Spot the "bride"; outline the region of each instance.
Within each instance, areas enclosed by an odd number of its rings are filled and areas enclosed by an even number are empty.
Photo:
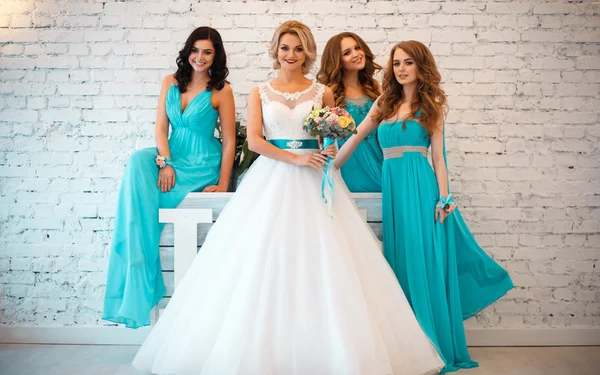
[[[378,243],[361,217],[345,185],[336,171],[333,220],[321,197],[321,178],[326,156],[336,156],[333,147],[318,153],[318,141],[302,131],[303,121],[313,107],[335,104],[331,90],[304,77],[316,59],[316,44],[310,30],[298,21],[287,21],[275,31],[269,52],[280,75],[276,79],[254,88],[249,97],[248,112],[248,136],[250,148],[261,154],[210,231],[202,247],[164,312],[135,357],[133,364],[139,369],[159,374],[290,375],[349,375],[414,375],[435,373],[444,366],[438,353],[421,329],[392,271],[380,252]]]

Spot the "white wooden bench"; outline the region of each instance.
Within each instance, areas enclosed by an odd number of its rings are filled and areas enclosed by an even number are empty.
[[[167,304],[175,288],[191,264],[196,254],[200,249],[211,226],[234,193],[190,193],[175,209],[159,209],[159,221],[166,224],[161,236],[160,245],[160,254],[164,280],[167,292],[166,296],[159,303],[152,313],[153,324]],[[379,239],[382,240],[382,220],[381,193],[353,193],[354,197],[361,213]]]

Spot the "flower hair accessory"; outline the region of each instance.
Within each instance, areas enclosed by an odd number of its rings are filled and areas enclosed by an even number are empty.
[[[155,160],[156,165],[161,169],[165,168],[168,165],[174,167],[173,163],[169,159],[167,156],[159,155],[158,154]]]
[[[447,212],[449,211],[452,204],[455,203],[455,202],[452,196],[452,193],[451,193],[446,197],[440,197],[439,201],[440,203],[436,206],[443,209]]]

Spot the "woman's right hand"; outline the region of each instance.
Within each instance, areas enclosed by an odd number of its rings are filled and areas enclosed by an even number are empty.
[[[322,154],[316,153],[309,154],[301,155],[296,155],[294,160],[294,164],[298,166],[305,166],[313,168],[317,170],[322,171],[327,163],[327,156]]]
[[[159,170],[159,173],[157,187],[159,187],[163,193],[170,191],[175,184],[175,171],[171,165],[168,165],[163,168]]]
[[[325,155],[333,159],[335,159],[336,156],[338,151],[336,145],[334,144],[328,146],[321,151],[321,154]]]

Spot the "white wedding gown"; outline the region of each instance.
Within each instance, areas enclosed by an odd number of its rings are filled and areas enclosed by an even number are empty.
[[[157,374],[290,375],[415,375],[435,373],[443,367],[443,361],[418,324],[395,276],[381,253],[378,242],[362,218],[339,173],[335,173],[333,220],[321,196],[322,172],[308,167],[301,167],[261,156],[256,161],[208,234],[202,247],[164,312],[135,357],[133,364],[139,369]],[[310,139],[302,130],[303,121],[313,107],[321,107],[324,86],[315,83],[307,90],[293,95],[276,92],[268,83],[259,87],[262,101],[263,131],[267,139]],[[300,154],[315,150],[288,150]]]

